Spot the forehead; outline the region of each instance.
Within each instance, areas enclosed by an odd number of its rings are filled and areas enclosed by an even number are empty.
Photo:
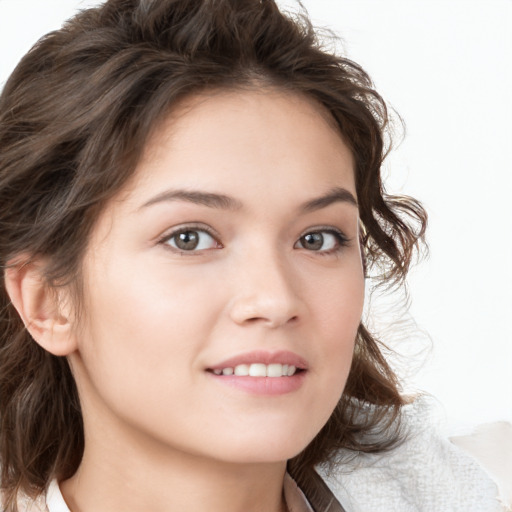
[[[125,192],[136,195],[156,193],[163,187],[179,183],[181,188],[204,189],[214,192],[232,193],[236,196],[263,189],[286,190],[292,181],[302,183],[304,200],[312,193],[337,186],[343,186],[355,192],[353,159],[351,151],[344,142],[334,119],[324,106],[309,97],[275,89],[257,90],[216,91],[190,97],[178,104],[154,130],[149,139],[130,186]]]
[[[337,122],[325,106],[312,97],[301,93],[272,87],[263,87],[259,88],[248,86],[247,88],[215,89],[187,97],[175,104],[163,122],[156,126],[147,143],[147,149],[160,145],[169,134],[179,129],[184,130],[191,127],[196,131],[198,126],[192,126],[198,121],[204,122],[208,117],[215,121],[220,119],[242,122],[246,125],[247,129],[258,128],[261,122],[272,122],[280,125],[297,118],[308,118],[314,122],[320,122],[328,130],[341,137]],[[219,126],[228,127],[227,123],[223,123]]]

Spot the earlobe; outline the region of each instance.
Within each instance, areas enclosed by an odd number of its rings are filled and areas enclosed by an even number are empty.
[[[7,267],[4,275],[7,292],[13,305],[16,309],[27,329],[35,341],[44,349],[57,356],[67,356],[76,349],[75,338],[73,334],[72,323],[67,312],[63,310],[64,299],[62,291],[51,288],[47,283],[43,275],[43,265],[37,261],[29,261],[28,263],[12,264]]]

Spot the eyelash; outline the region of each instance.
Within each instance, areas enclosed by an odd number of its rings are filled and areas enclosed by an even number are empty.
[[[172,251],[182,255],[197,255],[208,249],[193,250],[182,250],[169,244],[169,241],[184,233],[191,232],[202,232],[207,234],[219,245],[214,249],[222,249],[223,245],[219,240],[218,236],[212,229],[205,225],[187,225],[178,228],[166,234],[158,240],[158,244],[164,245]],[[340,231],[331,227],[317,227],[302,233],[294,245],[294,249],[306,236],[313,234],[328,234],[334,237],[336,241],[335,247],[327,250],[309,250],[304,247],[302,249],[319,255],[326,256],[338,253],[346,247],[351,241]]]
[[[223,248],[223,245],[219,241],[219,237],[212,229],[205,225],[196,225],[192,224],[177,228],[170,233],[166,234],[158,240],[158,244],[164,245],[170,250],[179,254],[186,255],[195,255],[200,254],[204,250],[180,250],[179,248],[171,246],[168,242],[181,234],[192,232],[200,232],[207,233],[219,246],[215,248]]]
[[[302,239],[308,235],[315,234],[327,234],[331,235],[335,238],[336,244],[333,248],[328,250],[308,251],[322,256],[329,256],[340,252],[349,245],[350,239],[344,235],[341,231],[332,227],[323,227],[321,226],[310,229],[301,235],[294,246],[299,243],[301,239]],[[303,249],[307,250],[306,248]]]

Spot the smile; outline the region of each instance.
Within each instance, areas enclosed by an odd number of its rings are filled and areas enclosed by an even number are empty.
[[[233,375],[238,376],[263,377],[269,377],[273,378],[278,377],[291,377],[296,373],[297,369],[296,367],[292,365],[275,363],[272,364],[256,363],[250,364],[240,364],[233,367],[217,368],[211,371],[216,375],[220,375],[229,376]]]
[[[302,387],[308,373],[309,365],[304,358],[293,352],[282,350],[253,350],[231,357],[204,369],[218,384],[228,386],[253,395],[267,396],[288,394],[298,390]]]

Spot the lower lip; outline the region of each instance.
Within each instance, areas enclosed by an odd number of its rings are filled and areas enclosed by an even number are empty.
[[[262,377],[240,376],[233,375],[229,376],[221,375],[217,375],[213,373],[208,374],[219,383],[242,390],[251,394],[272,396],[277,395],[281,395],[293,392],[300,388],[307,372],[302,371],[291,376],[281,377]]]

